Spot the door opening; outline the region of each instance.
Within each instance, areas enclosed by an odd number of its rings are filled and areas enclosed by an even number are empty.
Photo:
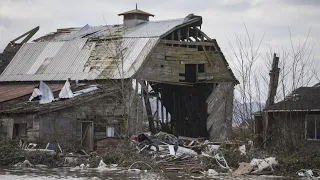
[[[94,129],[93,122],[87,121],[83,121],[82,124],[82,129],[81,127],[82,133],[82,142],[81,140],[82,147],[84,150],[88,152],[93,151],[94,143]]]
[[[185,78],[186,82],[196,82],[197,76],[197,65],[195,64],[185,64]]]

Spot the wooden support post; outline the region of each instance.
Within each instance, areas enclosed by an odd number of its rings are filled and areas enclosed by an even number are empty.
[[[137,131],[137,126],[139,123],[139,102],[138,87],[138,81],[136,78],[136,82],[135,89],[136,87],[135,91],[136,103],[136,121],[135,134],[139,133]]]
[[[189,28],[190,27],[187,27],[186,30],[186,38],[188,42],[189,40],[190,35]]]
[[[148,82],[146,87],[146,84],[143,80],[143,83],[141,83],[142,88],[141,88],[143,92],[142,94],[143,94],[146,110],[149,124],[149,129],[153,135],[154,133],[155,135],[156,131],[154,126],[153,113],[152,115],[151,105],[149,100],[148,91],[147,92],[148,88]]]
[[[159,94],[157,91],[157,95],[156,99],[157,97],[156,103],[157,113],[156,111],[157,115],[157,119],[156,117],[157,121],[157,129],[159,129]]]
[[[200,41],[198,39],[198,31],[196,27],[193,28],[195,32],[195,36],[196,42]]]
[[[274,53],[274,55],[272,65],[272,69],[271,69],[269,74],[270,76],[270,80],[269,84],[268,95],[265,107],[267,108],[268,107],[274,104],[274,99],[276,95],[278,85],[279,77],[279,73],[280,69],[278,66],[279,61],[279,57]],[[264,146],[265,148],[270,145],[270,139],[272,135],[272,128],[273,118],[269,116],[269,114],[268,113],[264,113],[264,118],[265,126],[264,133],[265,131],[264,138],[264,142],[265,142]]]
[[[171,34],[171,40],[174,40],[174,30]]]
[[[182,40],[181,39],[181,29],[178,29],[178,41]]]
[[[161,122],[164,123],[164,111],[163,98],[163,94],[161,94]]]
[[[173,132],[173,127],[177,127],[176,126],[176,99],[175,92],[173,92],[173,118],[171,117],[171,132]],[[174,124],[173,123],[172,119],[175,119],[174,120]],[[176,129],[174,134],[176,135]],[[174,125],[175,125],[175,126],[172,126]]]
[[[166,124],[169,125],[169,113],[166,107]]]
[[[181,115],[180,98],[181,94],[179,95],[177,95],[177,107],[176,105],[177,109],[177,114],[176,127],[178,136],[181,135],[181,128],[182,124]]]

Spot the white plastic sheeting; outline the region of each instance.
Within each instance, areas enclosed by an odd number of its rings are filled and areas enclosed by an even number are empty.
[[[52,102],[54,99],[53,93],[52,92],[49,86],[42,81],[40,81],[39,89],[42,94],[39,102],[40,104],[44,104]]]
[[[33,91],[32,95],[30,96],[29,101],[31,101],[35,98],[42,95],[42,92],[38,89],[40,88],[35,88]]]
[[[246,155],[246,147],[247,146],[243,145],[239,147],[240,154],[242,155]]]
[[[268,168],[270,168],[273,172],[273,166],[278,165],[278,160],[277,162],[275,157],[268,157],[270,158],[262,159],[255,159],[255,158],[249,163],[254,166],[256,170],[252,173],[254,173],[260,172]]]
[[[75,91],[73,96],[76,96],[87,93],[97,90],[98,90],[98,87],[94,85],[88,88],[77,91]]]
[[[74,97],[73,93],[70,87],[70,82],[67,80],[64,85],[59,94],[59,98],[64,99],[66,99]]]

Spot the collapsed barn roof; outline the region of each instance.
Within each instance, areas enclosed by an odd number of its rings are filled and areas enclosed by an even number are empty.
[[[114,79],[129,78],[133,76],[138,70],[146,59],[148,55],[157,44],[162,37],[180,27],[192,24],[202,24],[202,16],[188,15],[186,18],[157,21],[150,21],[142,23],[136,26],[127,28],[122,25],[92,26],[87,25],[81,28],[75,28],[59,29],[55,32],[40,38],[31,43],[25,43],[20,49],[0,76],[0,81],[37,81],[41,80],[48,81],[56,81],[65,80],[69,78],[77,80]]]

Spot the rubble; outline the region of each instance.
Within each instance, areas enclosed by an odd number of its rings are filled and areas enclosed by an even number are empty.
[[[264,174],[270,174],[274,171],[273,167],[277,165],[278,165],[278,161],[276,161],[276,158],[272,157],[268,157],[270,158],[260,159],[255,159],[255,158],[249,163],[239,163],[239,165],[238,169],[233,172],[234,177],[235,176],[251,174],[255,174],[259,175]]]
[[[220,175],[219,174],[218,172],[212,169],[208,169],[207,174],[209,177],[216,176]]]
[[[270,158],[260,159],[251,159],[253,160],[249,163],[254,167],[254,171],[251,173],[255,173],[254,174],[265,170],[267,169],[271,169],[269,170],[274,171],[273,167],[276,165],[278,165],[278,160],[277,162],[275,157],[268,157]]]
[[[295,173],[300,177],[315,178],[320,178],[320,170],[318,169],[311,169],[313,170],[309,169],[302,169],[297,172]]]
[[[142,133],[131,137],[131,142],[130,147],[125,151],[121,151],[122,147],[117,148],[112,151],[106,152],[103,156],[93,153],[89,154],[83,150],[76,153],[64,153],[58,144],[52,144],[48,143],[46,149],[37,149],[37,144],[31,143],[28,144],[20,142],[21,149],[25,151],[36,151],[42,155],[42,152],[53,151],[59,158],[64,160],[63,166],[73,166],[72,170],[80,170],[95,169],[101,171],[125,171],[138,173],[144,171],[178,172],[199,173],[207,177],[223,176],[223,174],[237,176],[253,174],[257,175],[266,174],[273,171],[274,166],[279,164],[275,157],[271,157],[263,159],[259,159],[253,158],[250,163],[240,163],[239,168],[233,171],[225,158],[225,155],[231,156],[227,152],[223,151],[225,147],[228,151],[228,145],[221,145],[199,138],[179,137],[166,133],[161,132],[155,135],[147,133]],[[244,153],[245,145],[240,146],[242,143],[237,143],[231,151],[243,158],[253,153],[250,149]],[[309,177],[313,177],[312,171],[302,170],[296,173],[298,176]],[[14,165],[17,167],[34,167],[28,160]],[[39,164],[47,161],[34,161],[31,159],[34,164]],[[210,166],[206,165],[206,161],[215,164]],[[127,158],[123,158],[124,154],[128,155]],[[42,158],[48,158],[47,155]],[[116,159],[107,159],[110,158],[115,158],[116,155]],[[128,167],[129,168],[122,168],[120,167]],[[238,150],[243,153],[240,154]]]
[[[169,156],[158,161],[157,164],[158,167],[161,167],[162,171],[167,172],[195,172],[204,171],[201,161],[198,157],[194,156],[184,155],[180,155],[182,156]]]
[[[14,165],[14,167],[25,168],[29,167],[33,167],[34,165],[29,162],[28,160],[24,160],[23,162],[20,162]]]

